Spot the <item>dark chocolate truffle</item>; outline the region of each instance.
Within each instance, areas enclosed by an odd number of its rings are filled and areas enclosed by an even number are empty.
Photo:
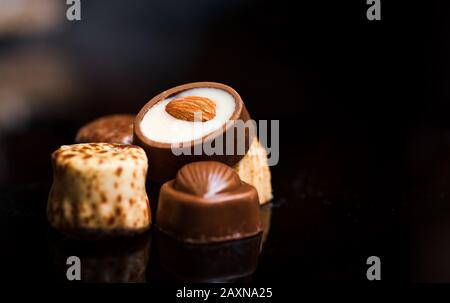
[[[167,182],[161,187],[156,218],[156,224],[159,229],[183,242],[196,243],[210,243],[243,238],[255,235],[261,232],[261,226],[259,214],[259,203],[257,191],[254,187],[240,180],[238,175],[231,167],[215,161],[203,161],[188,164],[182,167],[177,174],[176,179]]]
[[[110,143],[131,144],[133,135],[133,125],[135,117],[134,115],[124,114],[118,114],[116,115],[111,115],[98,118],[88,123],[79,130],[76,136],[75,141],[78,143],[90,143],[95,142]]]

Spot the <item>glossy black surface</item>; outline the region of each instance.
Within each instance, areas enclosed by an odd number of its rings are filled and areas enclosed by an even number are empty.
[[[235,1],[201,1],[188,5],[183,1],[107,1],[83,1],[83,22],[70,24],[63,18],[50,33],[29,36],[17,33],[0,34],[0,274],[4,281],[64,281],[61,265],[65,255],[74,251],[87,258],[86,279],[105,281],[172,281],[181,279],[163,264],[154,229],[150,237],[97,248],[87,244],[67,243],[50,231],[45,218],[45,209],[52,176],[49,155],[61,145],[72,143],[79,127],[94,118],[110,113],[136,113],[151,97],[165,89],[188,82],[209,80],[226,83],[239,91],[253,119],[280,120],[280,162],[272,168],[274,196],[271,206],[270,229],[253,273],[214,275],[221,270],[220,263],[214,263],[218,272],[200,276],[202,280],[210,279],[267,282],[302,281],[366,281],[367,257],[378,256],[381,260],[382,281],[450,282],[450,179],[449,66],[449,8],[445,0],[414,3],[410,1],[383,1],[381,22],[368,22],[365,1],[302,1]],[[232,255],[248,251],[232,244],[225,254]],[[185,263],[177,266],[192,278],[198,278]],[[157,187],[149,188],[153,210]],[[234,269],[253,267],[239,264]]]
[[[412,142],[406,152],[411,160],[400,169],[395,158],[377,158],[370,150],[370,144],[362,137],[350,137],[348,132],[328,134],[316,134],[311,137],[303,132],[305,143],[288,152],[284,152],[279,165],[273,168],[273,183],[275,197],[272,204],[264,207],[267,237],[258,260],[256,271],[246,277],[244,281],[275,281],[296,275],[299,280],[311,281],[334,280],[366,280],[366,258],[375,254],[382,259],[383,279],[388,280],[442,281],[448,279],[446,255],[447,212],[446,165],[450,165],[443,151],[439,157],[432,154],[436,147],[448,148],[448,133],[429,130],[412,134],[410,142],[427,141],[427,150],[417,149]],[[54,256],[77,254],[85,255],[94,254],[87,262],[100,277],[103,271],[110,271],[103,258],[113,259],[112,264],[119,264],[119,277],[137,257],[143,263],[144,256],[148,256],[145,280],[151,282],[180,280],[165,270],[161,259],[167,259],[166,253],[161,257],[153,227],[151,245],[141,245],[137,253],[123,247],[136,246],[134,240],[96,256],[95,248],[90,248],[91,244],[79,244],[84,250],[64,250],[53,242],[54,232],[50,230],[45,221],[45,208],[49,185],[36,183],[1,193],[1,235],[2,241],[1,260],[3,276],[9,280],[34,280],[33,273],[39,272],[41,279],[53,281],[64,281],[64,272],[59,258]],[[404,179],[400,177],[405,171],[423,169],[425,179]],[[385,161],[393,166],[381,177],[376,172]],[[406,180],[416,183],[415,190],[411,190]],[[379,161],[379,165],[372,165],[373,161]],[[62,249],[66,254],[57,253]]]

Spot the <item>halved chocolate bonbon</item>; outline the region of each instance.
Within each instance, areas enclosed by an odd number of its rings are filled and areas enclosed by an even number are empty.
[[[174,178],[177,172],[183,165],[197,161],[213,160],[232,166],[242,159],[250,146],[252,134],[248,129],[235,127],[239,121],[246,123],[250,117],[240,96],[234,89],[223,84],[211,82],[198,82],[178,86],[163,92],[151,99],[141,110],[136,117],[134,125],[134,135],[133,140],[134,144],[141,146],[146,152],[152,166],[149,172],[149,178],[154,181],[162,183]],[[192,112],[179,114],[180,107],[166,111],[166,106],[174,99],[188,96],[195,96],[203,98],[207,98],[215,103],[214,116],[209,109],[202,111],[209,114],[207,121],[193,122],[186,117],[192,117]],[[221,139],[222,144],[221,151],[211,154],[205,153],[203,147]],[[173,148],[177,144],[182,144],[184,150],[189,150],[191,155],[174,153]],[[226,136],[233,134],[227,146]],[[201,151],[199,155],[196,151]]]

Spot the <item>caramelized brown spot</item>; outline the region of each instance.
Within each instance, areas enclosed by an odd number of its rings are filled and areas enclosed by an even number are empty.
[[[130,206],[133,206],[135,202],[136,201],[132,198],[130,198],[129,201]]]
[[[99,159],[98,163],[101,164],[105,163],[104,162],[103,159]]]
[[[100,194],[102,203],[106,203],[107,201],[107,200],[106,196],[104,192],[101,192]]]
[[[83,159],[88,159],[92,157],[92,155],[85,155],[84,154]]]
[[[116,182],[114,182],[113,186],[116,190],[118,187],[118,183]]]
[[[64,159],[67,159],[75,156],[75,154],[66,154],[62,156]]]
[[[117,176],[120,176],[122,172],[122,167],[118,167],[115,173]]]
[[[116,207],[115,211],[118,216],[122,213],[122,209],[120,207]]]
[[[130,185],[133,190],[135,186],[135,183],[133,182],[131,182]]]
[[[132,176],[133,174],[133,178],[137,178],[136,170],[135,172],[134,170]]]
[[[116,202],[121,202],[122,198],[123,197],[119,194],[116,199],[118,201]]]

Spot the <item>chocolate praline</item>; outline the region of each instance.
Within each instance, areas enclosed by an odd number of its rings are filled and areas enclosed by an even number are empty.
[[[257,191],[254,187],[242,181],[232,168],[224,164],[213,161],[203,161],[186,164],[177,174],[176,179],[165,183],[161,188],[156,218],[156,226],[162,231],[181,241],[191,243],[209,243],[246,238],[261,233],[260,211]]]
[[[237,153],[236,142],[238,135],[234,135],[234,152],[227,155],[226,134],[230,132],[235,132],[235,127],[236,121],[240,120],[244,122],[251,120],[248,112],[239,94],[232,88],[224,84],[212,82],[197,82],[178,86],[165,91],[152,98],[140,111],[137,115],[134,123],[133,144],[141,146],[146,152],[149,159],[151,168],[148,177],[151,180],[159,183],[163,183],[175,177],[176,173],[182,166],[195,161],[217,161],[232,166],[242,159],[249,149],[252,135],[248,130],[244,130],[245,146],[245,154]],[[173,96],[187,90],[196,88],[214,88],[223,90],[228,93],[233,97],[235,104],[235,109],[229,120],[231,122],[208,134],[199,139],[185,142],[181,142],[183,147],[192,150],[203,150],[202,145],[217,139],[222,135],[223,143],[223,150],[222,154],[207,155],[203,151],[201,155],[175,155],[171,148],[171,144],[155,141],[145,136],[141,128],[141,123],[147,113],[153,106],[169,97]]]
[[[78,132],[75,139],[76,143],[84,143],[99,142],[110,143],[131,144],[133,136],[133,125],[135,117],[134,115],[126,114],[118,114],[114,115],[111,115],[98,118],[84,125]]]

